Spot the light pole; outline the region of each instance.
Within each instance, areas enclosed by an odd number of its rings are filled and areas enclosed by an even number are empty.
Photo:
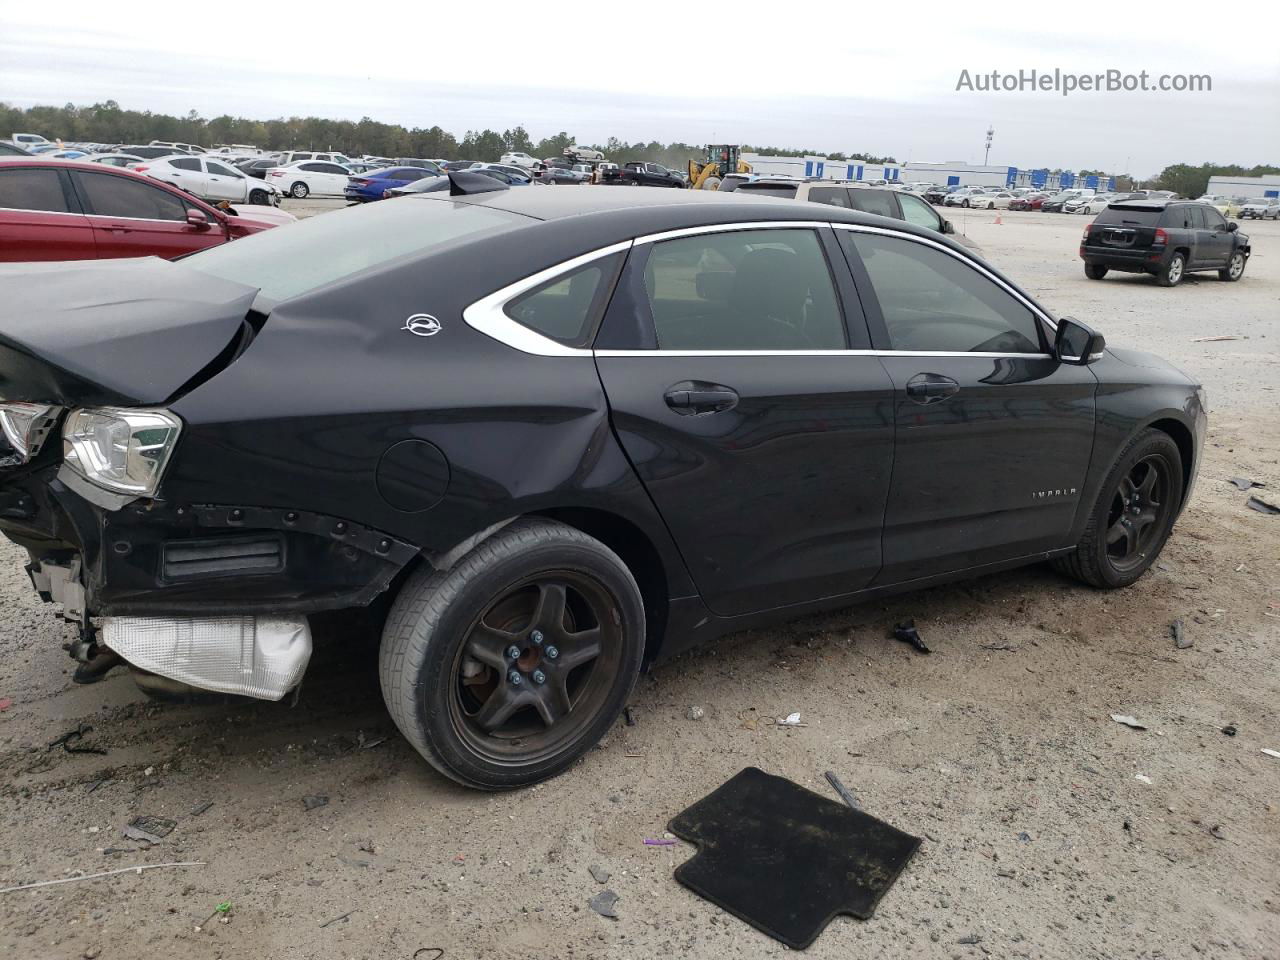
[[[988,165],[989,155],[995,131],[993,127],[989,126],[986,135],[985,143],[984,166]]]

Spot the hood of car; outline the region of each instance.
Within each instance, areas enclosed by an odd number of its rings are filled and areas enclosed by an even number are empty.
[[[254,332],[247,319],[257,289],[206,275],[158,258],[0,265],[0,284],[6,295],[0,303],[0,395],[3,399],[76,405],[150,405],[168,402],[213,369],[221,357],[228,362]]]

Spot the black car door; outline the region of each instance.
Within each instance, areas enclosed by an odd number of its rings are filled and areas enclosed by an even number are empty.
[[[1023,557],[1067,545],[1092,452],[1096,379],[1088,367],[1061,364],[1050,354],[1048,320],[989,270],[941,242],[870,228],[837,229],[849,258],[873,338],[895,385],[896,440],[893,479],[885,516],[884,567],[876,583],[891,583]]]
[[[893,386],[878,357],[871,353],[864,319],[832,230],[819,225],[786,223],[692,229],[636,242],[594,345],[615,432],[676,540],[704,601],[717,614],[734,615],[855,591],[869,584],[881,565],[881,528],[893,453]]]
[[[1219,210],[1207,204],[1200,204],[1198,213],[1205,223],[1201,234],[1206,265],[1217,267],[1225,267],[1234,251],[1235,244],[1232,232],[1228,230],[1228,223]]]

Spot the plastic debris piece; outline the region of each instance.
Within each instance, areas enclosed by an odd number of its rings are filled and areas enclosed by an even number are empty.
[[[618,895],[610,890],[603,890],[589,901],[590,908],[601,916],[612,919],[618,919],[618,915],[615,909],[615,905],[619,899]]]
[[[801,726],[801,715],[799,711],[788,714],[785,718],[780,718],[776,721],[777,725],[784,726]]]
[[[1222,831],[1221,825],[1215,825],[1211,828],[1210,833],[1215,839],[1224,840],[1227,838]]]
[[[177,867],[202,866],[207,864],[203,861],[178,862],[155,864],[146,864],[120,868],[109,871],[74,877],[58,879],[2,888],[0,888],[0,894],[30,889],[94,879],[125,873],[135,873],[140,874],[146,870]]]
[[[910,644],[919,652],[927,654],[931,652],[929,648],[919,634],[913,619],[897,625],[893,629],[893,636],[900,641]]]
[[[1193,338],[1191,342],[1196,343],[1234,341],[1244,339],[1243,337],[1234,335],[1217,335],[1197,338]]]
[[[317,808],[325,806],[330,802],[328,796],[314,795],[306,795],[302,798],[305,810],[310,811]]]
[[[123,836],[127,839],[153,844],[157,844],[176,827],[176,822],[169,819],[150,816],[137,816],[126,825],[123,830]]]
[[[981,938],[974,934],[971,934],[960,937],[957,941],[958,944],[965,945],[975,945],[980,943]]]
[[[693,705],[695,706],[690,706],[686,712],[687,719],[696,721],[702,719],[705,714],[704,710],[701,706]]]
[[[1187,649],[1193,647],[1193,641],[1185,635],[1184,622],[1180,619],[1175,619],[1170,627],[1170,632],[1176,649]]]
[[[1146,726],[1134,717],[1127,715],[1111,714],[1110,718],[1115,722],[1137,730],[1147,730]]]
[[[356,911],[354,909],[319,924],[319,926],[322,929],[340,921],[345,921]]]
[[[1268,515],[1280,515],[1280,507],[1263,500],[1256,496],[1251,496],[1248,500],[1246,504],[1249,508],[1261,513]]]
[[[1280,759],[1280,751],[1264,748],[1261,752],[1266,755],[1273,758]]]
[[[674,839],[662,838],[644,838],[643,844],[647,846],[673,846],[678,842]]]
[[[588,871],[596,882],[603,884],[607,883],[611,876],[610,872],[601,866],[593,864],[588,867]]]
[[[1230,724],[1222,728],[1221,732],[1226,735],[1234,737],[1237,733],[1237,729],[1234,724]]]
[[[204,801],[196,805],[191,811],[190,816],[195,817],[200,816],[209,810],[214,805],[214,801],[210,800],[208,801]]]
[[[195,927],[195,932],[200,932],[203,927],[216,917],[225,917],[230,911],[232,907],[230,901],[225,901],[217,904],[212,913],[203,921]]]
[[[6,711],[12,707],[14,701],[10,698],[6,697],[4,698],[0,698],[0,712]]]
[[[860,810],[862,809],[858,801],[854,795],[838,778],[834,772],[830,771],[825,771],[824,776],[834,790],[849,807],[855,810]]]
[[[1150,785],[1154,782],[1152,780],[1149,776],[1142,774],[1136,774],[1134,779],[1145,784]]]
[[[1266,486],[1265,483],[1255,481],[1249,478],[1239,477],[1233,477],[1228,480],[1243,492],[1255,487],[1262,488]]]
[[[1023,842],[1032,842],[1033,839],[1029,833],[1023,831],[1018,834],[1018,839]]]

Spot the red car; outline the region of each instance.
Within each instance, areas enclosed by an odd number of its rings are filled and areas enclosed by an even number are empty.
[[[219,210],[171,186],[124,169],[73,161],[16,157],[0,160],[0,262],[66,260],[153,256],[173,258],[277,226],[279,220],[266,215],[260,218],[248,212]]]
[[[1040,210],[1044,201],[1051,195],[1047,193],[1037,193],[1014,199],[1011,203],[1009,209],[1014,210]]]

